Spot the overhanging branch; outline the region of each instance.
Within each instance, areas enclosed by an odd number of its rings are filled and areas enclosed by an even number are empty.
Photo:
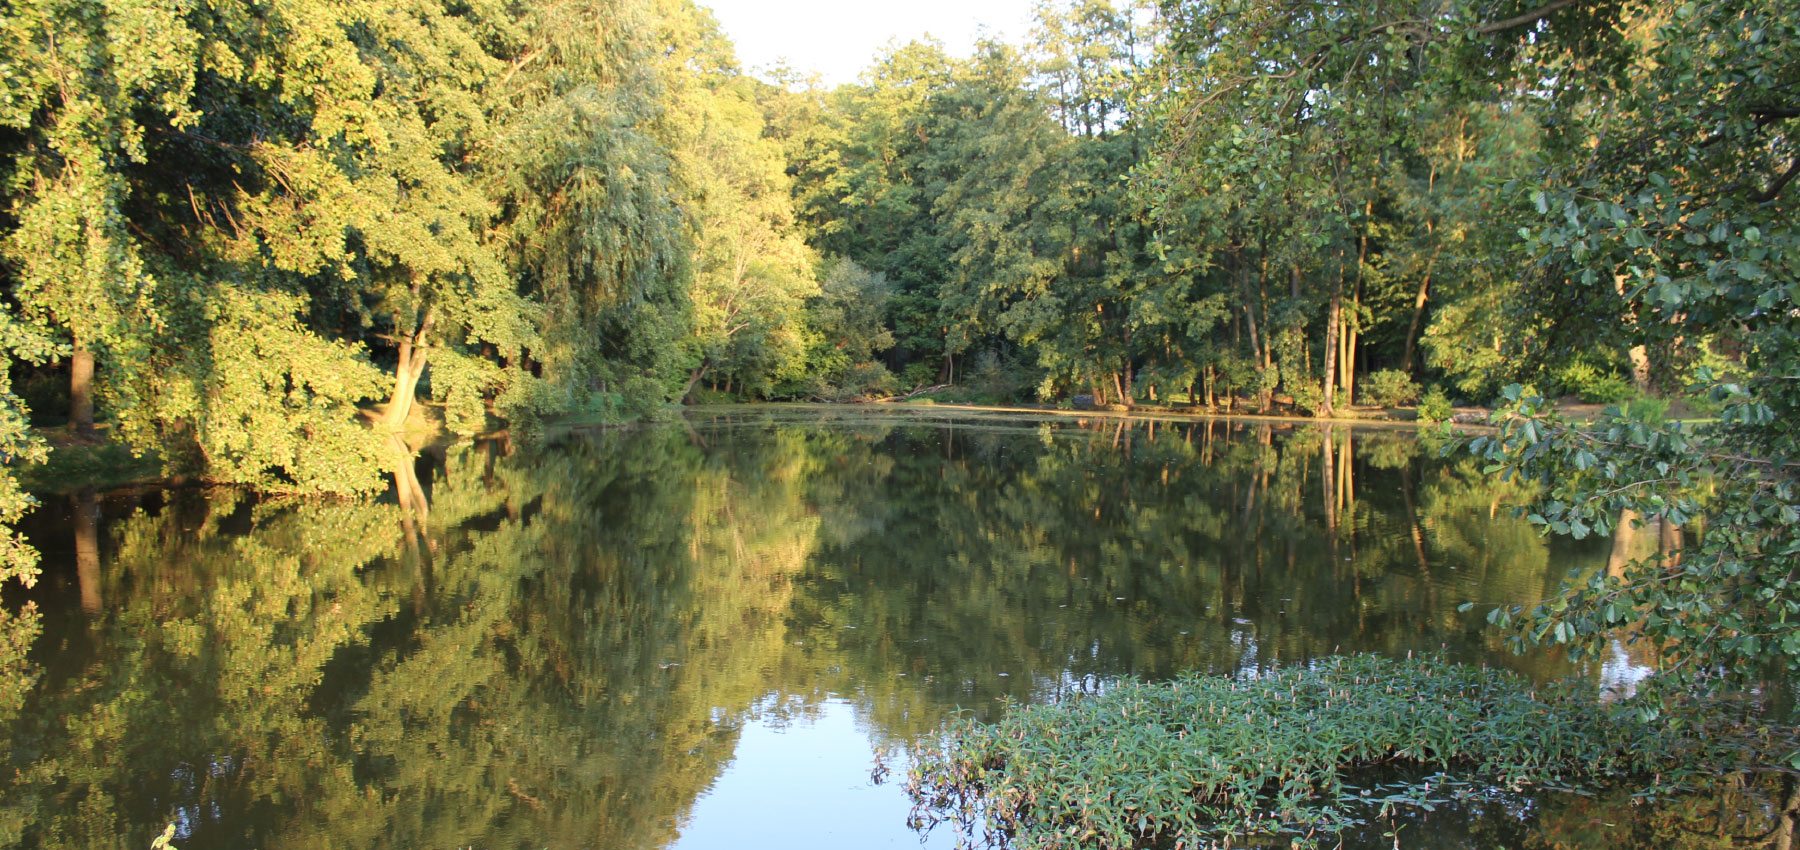
[[[1557,0],[1538,8],[1510,18],[1478,26],[1473,31],[1478,34],[1489,34],[1536,22],[1562,9],[1580,2],[1580,0]]]

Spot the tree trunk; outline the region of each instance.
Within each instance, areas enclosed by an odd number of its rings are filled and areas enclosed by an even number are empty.
[[[1776,833],[1772,842],[1774,850],[1794,850],[1795,844],[1796,821],[1800,819],[1800,781],[1790,774],[1782,777],[1782,786],[1785,793]]]
[[[1320,416],[1331,416],[1334,412],[1333,396],[1336,388],[1336,374],[1341,318],[1343,278],[1340,258],[1337,278],[1333,288],[1325,330],[1326,334],[1323,369],[1323,396],[1320,409],[1316,412]]]
[[[1345,316],[1341,339],[1341,348],[1339,360],[1341,385],[1348,405],[1354,403],[1356,324],[1360,321],[1360,296],[1362,291],[1369,244],[1368,225],[1373,215],[1373,199],[1377,182],[1372,178],[1369,197],[1366,201],[1360,230],[1356,272],[1352,289],[1352,299],[1353,309]]]
[[[1259,276],[1259,304],[1264,322],[1265,339],[1261,349],[1261,357],[1262,371],[1267,372],[1272,366],[1273,327],[1269,327],[1267,308],[1267,258],[1265,253],[1262,270]],[[1259,384],[1258,396],[1260,413],[1267,413],[1272,405],[1272,388],[1267,388]]]
[[[94,408],[92,396],[92,381],[94,370],[94,356],[78,336],[74,341],[71,360],[70,399],[70,419],[72,428],[77,435],[86,437],[94,435]]]
[[[429,308],[415,331],[401,335],[399,342],[399,354],[396,369],[395,386],[383,418],[384,424],[397,429],[403,427],[415,399],[417,386],[427,365],[428,355],[423,343],[435,319]]]
[[[1422,315],[1427,302],[1429,285],[1431,281],[1434,266],[1441,246],[1434,246],[1432,254],[1428,257],[1415,299],[1406,337],[1401,370],[1413,375],[1415,347],[1422,320]],[[1434,226],[1428,223],[1428,232],[1434,232]]]
[[[704,362],[690,372],[690,376],[680,397],[683,404],[688,404],[695,387],[704,377],[710,369],[710,363]]]
[[[1650,378],[1650,367],[1647,347],[1640,342],[1629,348],[1628,353],[1634,387],[1641,393],[1647,394],[1651,391]],[[1637,306],[1627,304],[1627,316],[1630,338],[1641,339]],[[1614,281],[1617,294],[1624,300],[1626,275],[1616,273]]]
[[[1345,312],[1340,333],[1339,370],[1340,383],[1347,405],[1353,405],[1355,401],[1355,384],[1356,352],[1359,334],[1357,326],[1360,319],[1360,306],[1361,280],[1352,289],[1351,308]]]
[[[423,353],[415,354],[411,336],[400,341],[395,377],[395,384],[383,420],[388,425],[395,428],[403,427],[415,398],[418,381],[422,373],[425,359]]]

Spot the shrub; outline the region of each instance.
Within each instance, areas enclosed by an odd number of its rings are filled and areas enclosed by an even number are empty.
[[[1284,386],[1293,400],[1294,406],[1299,410],[1308,414],[1316,413],[1324,404],[1324,395],[1322,387],[1319,382],[1310,380],[1284,381]]]
[[[1018,363],[1003,357],[996,351],[989,349],[981,352],[973,358],[973,366],[965,377],[959,377],[959,381],[972,395],[975,400],[988,403],[1017,401],[1029,397],[1037,379]]]
[[[1667,400],[1648,396],[1644,396],[1632,400],[1624,405],[1622,412],[1630,419],[1656,425],[1664,424],[1671,403]]]
[[[897,382],[885,365],[875,361],[866,361],[854,365],[845,371],[838,386],[828,393],[826,397],[838,401],[889,395],[897,389]]]
[[[1450,419],[1454,412],[1453,406],[1441,387],[1433,386],[1418,403],[1416,410],[1419,420],[1427,422],[1438,422]]]
[[[1627,400],[1633,395],[1633,386],[1623,377],[1613,370],[1602,371],[1591,365],[1583,362],[1575,362],[1566,367],[1556,377],[1565,393],[1575,395],[1586,403],[1615,403]]]
[[[933,362],[916,361],[907,364],[901,371],[900,384],[902,388],[910,389],[927,386],[935,383],[939,373],[937,364]]]
[[[1396,407],[1418,400],[1420,387],[1406,372],[1399,370],[1387,369],[1377,371],[1364,376],[1360,385],[1362,391],[1363,403],[1383,407]]]

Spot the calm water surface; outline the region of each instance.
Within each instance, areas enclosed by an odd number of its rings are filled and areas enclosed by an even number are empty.
[[[1623,651],[1604,669],[1570,671],[1549,657],[1512,658],[1460,602],[1517,603],[1539,599],[1569,570],[1603,568],[1617,541],[1546,541],[1506,512],[1518,494],[1422,450],[1409,432],[1257,424],[956,417],[940,412],[757,408],[694,413],[686,426],[577,437],[537,452],[486,444],[427,451],[414,465],[424,504],[263,501],[198,490],[48,497],[27,528],[46,559],[45,580],[7,606],[33,601],[45,617],[23,710],[6,718],[11,776],[0,780],[0,846],[142,849],[171,822],[181,850],[220,848],[823,848],[920,846],[906,822],[906,747],[959,711],[991,718],[1002,697],[1038,702],[1102,688],[1121,677],[1257,670],[1341,651],[1436,651],[1541,677],[1579,673],[1599,687],[1630,681],[1636,662]],[[1496,798],[1490,807],[1423,818],[1401,830],[1401,847],[1578,846],[1592,838],[1614,844],[1617,813],[1553,799]],[[1374,830],[1351,845],[1394,847]],[[952,846],[942,831],[924,846]]]

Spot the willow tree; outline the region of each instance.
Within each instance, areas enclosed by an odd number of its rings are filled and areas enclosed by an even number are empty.
[[[654,53],[654,9],[639,0],[570,0],[524,7],[518,49],[497,81],[504,95],[489,180],[505,214],[504,240],[520,288],[541,305],[536,350],[501,349],[516,366],[534,365],[544,375],[542,385],[515,384],[502,395],[502,406],[516,416],[586,406],[598,391],[628,391],[661,399],[676,360],[687,307],[676,284],[689,251],[664,129],[668,93]]]

